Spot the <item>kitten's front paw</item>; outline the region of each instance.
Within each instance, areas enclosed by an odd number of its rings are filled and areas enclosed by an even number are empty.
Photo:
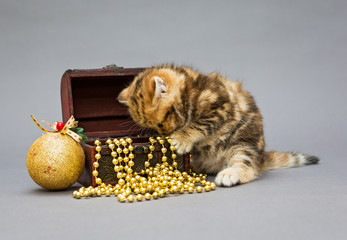
[[[173,134],[169,137],[172,139],[172,144],[175,148],[176,153],[181,155],[185,153],[187,153],[191,151],[193,146],[193,143],[192,143],[186,139],[185,139],[181,137],[177,134]]]
[[[232,168],[227,168],[219,172],[216,177],[215,180],[216,185],[221,186],[230,187],[235,185],[239,183],[240,181],[240,180],[236,170],[231,167]]]

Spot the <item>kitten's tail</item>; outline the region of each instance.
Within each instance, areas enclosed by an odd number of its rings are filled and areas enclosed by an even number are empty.
[[[284,168],[297,167],[305,165],[315,164],[319,162],[319,158],[317,157],[299,153],[274,152],[265,152],[263,158],[264,156],[264,164],[263,169],[266,170],[276,169],[280,168]]]

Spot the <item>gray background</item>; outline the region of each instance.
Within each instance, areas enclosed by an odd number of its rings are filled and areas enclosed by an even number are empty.
[[[26,1],[0,0],[0,11],[1,145],[2,158],[0,172],[2,187],[0,229],[0,239],[102,239],[109,237],[120,239],[285,239],[345,239],[347,222],[346,126],[347,48],[347,1],[280,1],[80,1]],[[128,67],[143,67],[166,62],[191,65],[204,72],[217,71],[232,79],[244,82],[244,86],[253,94],[264,116],[265,133],[268,149],[298,151],[320,156],[320,165],[267,172],[255,182],[231,188],[220,188],[211,193],[167,197],[158,201],[122,205],[114,198],[95,198],[87,200],[76,200],[71,197],[72,188],[65,191],[49,192],[41,189],[30,178],[26,169],[26,154],[30,146],[42,133],[30,120],[30,114],[50,122],[61,120],[60,91],[60,79],[65,70],[71,68],[97,68],[112,63]]]

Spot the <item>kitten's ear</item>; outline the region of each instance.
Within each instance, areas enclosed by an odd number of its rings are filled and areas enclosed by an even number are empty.
[[[127,105],[128,105],[129,93],[129,88],[124,89],[118,96],[117,99],[120,103]]]
[[[167,86],[163,79],[162,79],[159,77],[155,76],[154,78],[155,82],[155,96],[158,100],[163,94],[166,94],[167,90]]]

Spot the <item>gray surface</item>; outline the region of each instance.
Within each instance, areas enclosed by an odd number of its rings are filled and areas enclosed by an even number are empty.
[[[0,173],[2,185],[0,232],[0,239],[104,239],[108,237],[120,239],[308,239],[346,239],[347,209],[346,139],[347,135],[346,119],[347,55],[347,1],[134,1],[24,1],[0,0],[0,12],[1,128],[1,151],[2,155]],[[27,173],[25,164],[27,151],[32,142],[42,134],[29,118],[32,112],[37,118],[52,122],[61,119],[60,96],[60,77],[67,68],[95,68],[114,63],[128,67],[148,66],[163,62],[174,62],[180,64],[190,64],[205,72],[218,71],[231,78],[242,81],[255,97],[264,115],[265,132],[268,149],[300,151],[320,156],[321,165],[268,172],[256,182],[232,188],[219,188],[212,193],[177,196],[154,201],[132,204],[121,204],[114,198],[76,200],[71,197],[72,189],[58,192],[47,192],[36,186]]]

